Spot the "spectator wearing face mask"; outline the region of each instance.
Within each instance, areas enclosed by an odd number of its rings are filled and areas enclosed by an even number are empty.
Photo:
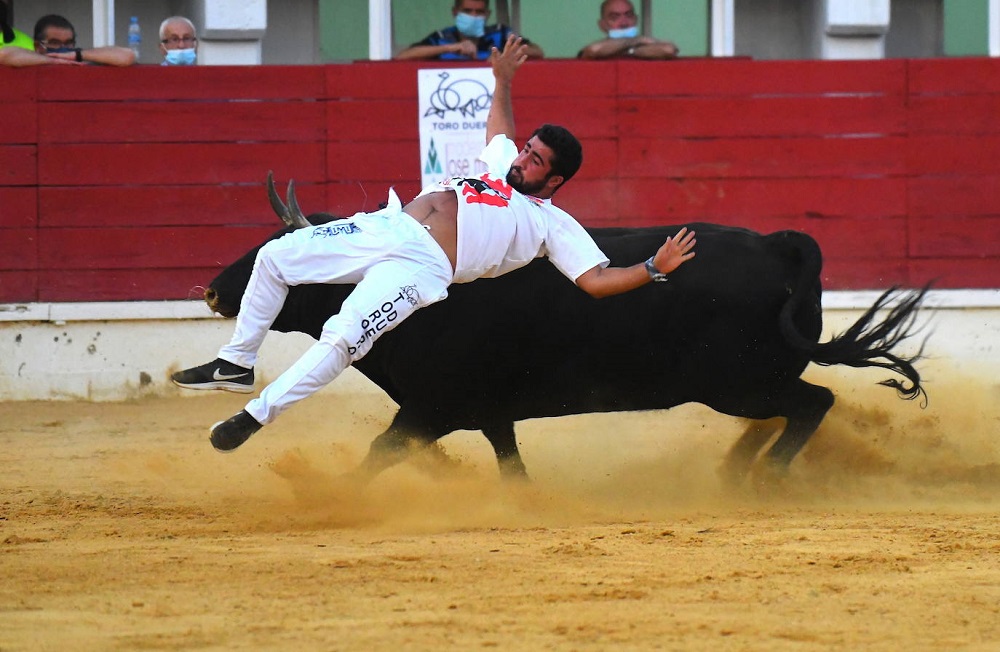
[[[77,48],[75,29],[67,19],[59,15],[50,14],[42,17],[36,23],[34,31],[34,44],[36,53],[55,59],[70,62],[114,66],[130,66],[136,62],[134,53],[128,48],[116,46],[105,46],[94,48]]]
[[[160,26],[159,33],[160,43],[159,47],[164,59],[161,65],[170,66],[183,66],[196,64],[198,42],[195,25],[188,19],[182,16],[173,16],[164,20]]]
[[[600,7],[600,18],[596,24],[608,37],[585,46],[578,54],[579,58],[592,60],[622,58],[631,58],[653,60],[662,60],[675,58],[679,51],[674,43],[639,35],[638,20],[633,4],[630,0],[604,0]]]
[[[486,25],[490,12],[488,0],[455,0],[452,12],[455,21],[454,25],[435,32],[397,54],[395,58],[403,60],[487,60],[493,47],[502,52],[511,30],[508,26],[500,24]],[[527,46],[525,51],[529,58],[542,58],[544,54],[541,48],[524,38],[523,43]]]

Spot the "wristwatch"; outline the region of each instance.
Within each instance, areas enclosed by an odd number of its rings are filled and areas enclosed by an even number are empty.
[[[654,256],[652,256],[644,262],[644,266],[652,281],[657,282],[666,282],[668,279],[668,275],[659,271],[654,264]]]
[[[83,62],[82,53],[82,52],[81,48],[76,48],[74,49],[75,53],[75,58],[76,62]]]

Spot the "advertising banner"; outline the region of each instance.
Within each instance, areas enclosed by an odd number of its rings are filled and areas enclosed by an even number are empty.
[[[454,176],[475,177],[485,172],[485,165],[476,159],[486,143],[486,119],[492,100],[495,83],[491,68],[460,68],[456,69],[427,69],[418,71],[419,117],[422,187]]]

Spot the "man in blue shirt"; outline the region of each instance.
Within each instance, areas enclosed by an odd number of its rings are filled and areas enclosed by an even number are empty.
[[[492,47],[502,51],[511,31],[510,27],[500,24],[486,25],[490,12],[488,0],[455,0],[452,11],[455,21],[454,25],[435,32],[397,54],[395,58],[403,60],[488,60]],[[544,56],[542,49],[524,39],[528,58],[538,59]]]

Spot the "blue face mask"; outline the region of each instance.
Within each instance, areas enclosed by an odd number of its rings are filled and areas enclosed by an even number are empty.
[[[194,65],[196,61],[196,52],[194,48],[167,50],[165,56],[165,60],[168,65]]]
[[[614,29],[609,29],[608,34],[609,38],[617,39],[620,38],[635,38],[638,34],[638,26],[636,25],[628,28]]]
[[[468,37],[475,38],[482,37],[485,33],[485,16],[474,16],[464,13],[458,13],[455,17],[455,26],[460,33]]]
[[[60,47],[58,48],[45,48],[46,53],[66,53],[75,52],[75,49],[71,47]]]

